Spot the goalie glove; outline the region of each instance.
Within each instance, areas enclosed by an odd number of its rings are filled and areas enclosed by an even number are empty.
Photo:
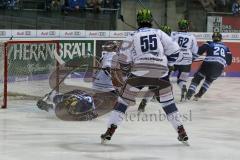
[[[49,112],[50,109],[53,109],[53,104],[49,104],[45,101],[41,99],[37,101],[37,104],[36,104],[39,109],[44,110],[48,112]]]

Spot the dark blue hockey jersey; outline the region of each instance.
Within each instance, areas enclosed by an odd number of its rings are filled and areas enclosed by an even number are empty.
[[[221,64],[225,67],[228,65],[230,65],[232,62],[232,55],[228,47],[223,44],[225,43],[219,42],[213,42],[209,41],[207,42],[201,46],[200,46],[198,51],[198,55],[202,55],[205,51],[206,53],[206,59],[205,57],[204,61],[209,62],[217,62]]]

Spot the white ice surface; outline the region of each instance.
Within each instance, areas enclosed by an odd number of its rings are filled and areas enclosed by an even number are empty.
[[[111,142],[106,145],[101,145],[99,136],[106,130],[107,115],[89,122],[66,122],[55,118],[54,113],[47,113],[37,109],[34,101],[12,101],[7,110],[0,110],[0,160],[240,160],[240,154],[240,78],[221,78],[216,80],[204,97],[198,102],[193,101],[181,103],[179,102],[179,90],[174,84],[177,105],[181,113],[186,115],[188,119],[184,123],[190,139],[189,142],[191,146],[187,147],[177,141],[177,135],[168,121],[147,121],[143,116],[141,117],[139,122],[136,117],[132,117],[132,121],[125,121],[117,130]],[[151,102],[146,109],[146,114],[154,113],[158,115],[159,111],[163,112],[159,104]],[[128,114],[133,116],[137,114],[137,106],[128,109]]]

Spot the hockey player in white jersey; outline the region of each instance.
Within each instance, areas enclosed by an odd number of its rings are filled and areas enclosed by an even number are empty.
[[[180,31],[172,33],[172,39],[176,42],[177,42],[180,47],[181,48],[180,53],[181,60],[174,65],[174,71],[178,71],[177,79],[177,83],[181,90],[181,101],[182,101],[186,94],[187,90],[186,83],[188,79],[191,68],[193,57],[195,57],[198,51],[198,47],[196,39],[192,34],[188,32],[189,30],[189,21],[185,20],[186,19],[182,19],[178,22],[178,26],[179,30]]]
[[[116,53],[119,47],[119,42],[115,41],[109,41],[103,45],[102,48],[103,49],[101,59],[100,57],[99,64],[98,64],[101,69],[97,71],[93,77],[94,78],[93,85],[93,89],[99,90],[102,92],[115,91],[116,89],[113,85],[111,73],[112,61],[113,57],[116,56]]]
[[[148,91],[144,96],[139,105],[138,110],[140,112],[145,112],[145,108],[148,102],[152,97],[149,97]],[[161,30],[167,34],[167,35],[171,36],[172,29],[167,25],[162,25],[161,27],[160,25],[160,30]],[[157,93],[153,96],[153,100],[157,100],[159,103],[160,101],[159,97],[158,92],[154,92]],[[169,66],[169,72],[171,72],[174,67],[175,66]],[[149,87],[149,91],[150,91],[155,87]]]
[[[170,82],[168,78],[168,65],[174,65],[174,64],[178,58],[179,52],[179,46],[175,43],[172,40],[168,35],[160,30],[156,29],[152,29],[152,15],[149,9],[142,9],[137,12],[137,20],[139,29],[130,36],[123,41],[119,51],[118,59],[119,65],[116,66],[123,66],[130,65],[131,69],[128,78],[124,82],[121,93],[115,106],[109,118],[107,131],[101,135],[102,143],[104,143],[108,140],[110,140],[116,129],[120,125],[124,118],[126,110],[131,102],[134,102],[138,92],[145,86],[156,86],[159,93],[160,98],[160,102],[169,120],[177,132],[178,134],[178,140],[185,143],[188,139],[188,137],[181,121],[180,115],[176,106],[174,99]]]

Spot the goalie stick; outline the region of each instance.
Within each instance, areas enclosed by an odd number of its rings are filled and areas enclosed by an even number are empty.
[[[59,86],[67,77],[68,76],[77,68],[74,67],[66,74],[65,75],[58,83],[59,84],[56,84],[54,88],[48,93],[45,95],[43,95],[45,96],[39,99],[40,100],[46,101],[49,97]]]

